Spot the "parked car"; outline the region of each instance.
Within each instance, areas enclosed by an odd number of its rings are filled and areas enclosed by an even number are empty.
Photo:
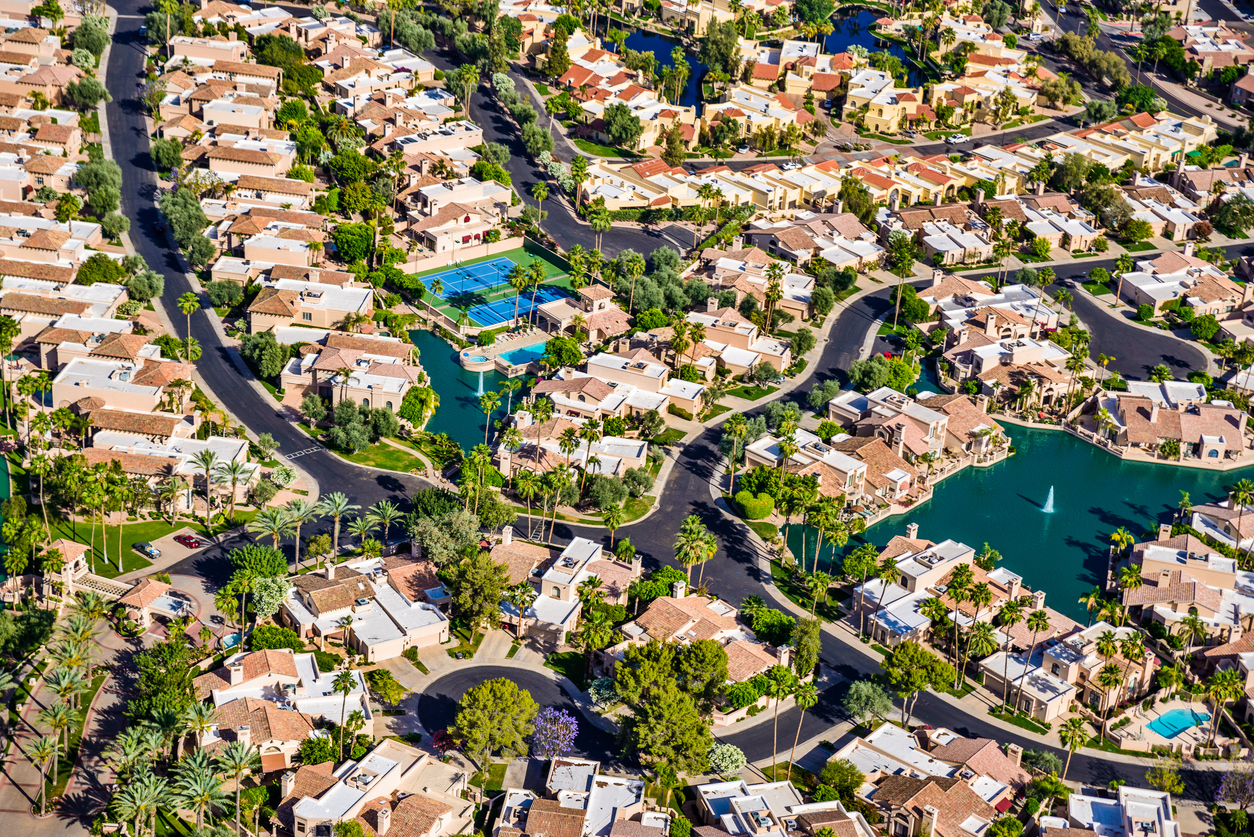
[[[149,558],[156,559],[161,558],[161,552],[152,544],[148,542],[133,543],[132,548]]]
[[[794,162],[790,162],[783,164],[782,169],[788,171],[796,170],[801,167],[798,163]]]
[[[198,549],[206,545],[205,542],[191,535],[182,534],[174,537],[175,542],[189,549]]]
[[[961,134],[955,134],[945,138],[945,144],[958,144],[965,141],[968,138]]]
[[[737,149],[737,153],[744,154],[749,153],[751,149],[749,145],[743,145]]]

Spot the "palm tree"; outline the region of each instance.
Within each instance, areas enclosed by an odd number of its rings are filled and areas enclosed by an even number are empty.
[[[1206,694],[1212,700],[1214,707],[1208,741],[1213,747],[1215,740],[1219,718],[1227,702],[1235,699],[1243,694],[1244,684],[1240,673],[1233,669],[1225,669],[1215,672],[1206,684]]]
[[[488,444],[488,437],[491,426],[491,419],[492,415],[499,406],[501,398],[500,393],[494,392],[489,392],[479,397],[479,406],[481,410],[485,415],[485,431],[484,444]]]
[[[41,778],[39,795],[40,805],[40,817],[46,813],[47,769],[49,764],[54,762],[57,758],[57,744],[55,738],[42,735],[28,746],[27,755],[30,760],[39,770]]]
[[[237,488],[240,482],[245,480],[249,472],[249,467],[247,463],[235,460],[229,460],[218,464],[215,470],[214,475],[219,482],[230,483],[230,492],[229,513],[233,525],[235,520],[235,515],[237,492]]]
[[[289,522],[294,531],[295,545],[295,569],[300,570],[301,530],[303,525],[317,519],[321,514],[317,505],[304,498],[294,498],[283,507],[287,514]]]
[[[881,593],[877,603],[875,619],[873,623],[872,636],[874,636],[874,631],[878,624],[880,612],[884,598],[890,585],[894,584],[900,577],[900,571],[897,566],[896,558],[891,555],[881,560],[878,566],[876,574],[881,583]]]
[[[674,544],[675,558],[685,567],[687,574],[687,584],[691,586],[691,567],[697,564],[702,564],[713,555],[708,531],[702,524],[699,517],[695,515],[689,515],[683,522]]]
[[[514,490],[520,498],[524,499],[527,505],[528,527],[528,537],[530,538],[532,521],[531,504],[536,497],[542,494],[542,479],[534,471],[524,470],[514,478]]]
[[[795,760],[795,752],[804,719],[805,712],[817,704],[818,695],[817,688],[814,682],[810,681],[799,683],[794,692],[794,700],[796,705],[801,711],[786,776],[786,781],[790,780],[792,762]]]
[[[1185,641],[1186,652],[1191,646],[1192,641],[1202,641],[1208,634],[1208,625],[1195,613],[1190,613],[1180,619],[1178,624],[1182,628],[1180,635]]]
[[[506,600],[516,607],[518,611],[518,619],[516,629],[516,639],[520,641],[524,618],[527,610],[537,597],[536,591],[528,581],[525,580],[506,589]]]
[[[284,507],[267,507],[259,512],[246,526],[247,531],[256,535],[272,537],[274,549],[279,549],[280,540],[292,532],[294,524],[289,510]]]
[[[360,506],[350,503],[348,497],[340,492],[333,492],[322,497],[318,504],[319,511],[322,515],[331,517],[333,521],[333,530],[331,555],[338,555],[340,526],[342,517],[349,512],[360,510]]]
[[[1079,603],[1085,605],[1088,616],[1086,626],[1091,626],[1094,611],[1098,610],[1103,600],[1103,592],[1100,588],[1095,586],[1086,594],[1080,597]]]
[[[364,517],[359,516],[351,520],[346,524],[346,528],[351,535],[359,539],[359,548],[364,549],[364,541],[371,533],[375,527],[373,523],[368,516]]]
[[[1076,752],[1089,740],[1090,736],[1087,724],[1083,718],[1078,716],[1067,719],[1061,726],[1059,730],[1060,740],[1068,752],[1061,778],[1065,782],[1072,755]]]
[[[394,525],[404,517],[395,504],[389,501],[379,501],[368,510],[367,515],[375,525],[383,528],[384,543],[387,543],[391,526]]]
[[[342,695],[342,714],[340,728],[340,753],[342,758],[343,750],[343,735],[347,709],[347,698],[357,688],[357,680],[352,671],[342,669],[333,680],[333,691]]]
[[[1108,663],[1099,670],[1096,680],[1105,693],[1105,701],[1106,705],[1103,711],[1101,730],[1101,736],[1104,740],[1107,730],[1107,722],[1110,710],[1115,704],[1114,694],[1122,682],[1122,675],[1118,666],[1112,663]]]
[[[1027,619],[1026,626],[1032,633],[1032,641],[1025,661],[1024,670],[1019,679],[1018,688],[1014,710],[1017,714],[1022,703],[1022,695],[1025,677],[1033,655],[1039,634],[1050,629],[1050,624],[1048,613],[1042,609],[1038,609],[1030,614]]]
[[[237,740],[226,745],[217,757],[217,763],[220,771],[232,777],[235,785],[235,826],[237,834],[242,835],[240,798],[243,777],[261,768],[261,759],[257,749],[250,744]]]
[[[185,710],[183,717],[184,726],[195,736],[198,744],[209,731],[216,725],[218,716],[217,710],[213,705],[202,703],[194,703]]]
[[[622,504],[612,504],[603,511],[603,524],[610,532],[610,549],[613,550],[614,537],[616,530],[625,522],[625,512]]]
[[[1010,630],[1024,618],[1024,599],[1014,599],[1004,604],[998,616],[999,622],[1008,638],[1003,668],[1003,699],[1001,711],[1005,714],[1008,694],[1008,666],[1011,641],[1009,640]]]
[[[195,811],[197,834],[204,828],[206,812],[221,806],[228,798],[222,783],[211,770],[196,767],[180,770],[176,785],[179,803]]]
[[[218,455],[210,450],[202,450],[192,457],[192,462],[200,471],[203,476],[206,502],[205,525],[207,530],[209,527],[209,518],[211,509],[212,491],[212,480],[218,465]]]
[[[956,690],[961,683],[966,669],[967,662],[972,650],[971,642],[974,637],[974,628],[979,626],[980,609],[991,604],[992,600],[992,591],[987,582],[980,582],[972,586],[969,599],[975,606],[975,613],[973,619],[975,623],[971,636],[968,637],[968,641],[961,665],[958,669],[954,686]]]
[[[188,291],[179,297],[177,301],[177,306],[180,312],[186,315],[187,333],[187,341],[185,345],[185,351],[190,359],[191,349],[191,338],[190,316],[201,308],[199,299],[194,292]]]
[[[58,701],[39,713],[39,719],[48,726],[52,734],[54,753],[52,761],[53,775],[52,782],[54,786],[58,783],[59,765],[58,749],[63,737],[65,738],[65,748],[68,752],[68,742],[69,730],[76,719],[74,712],[68,704],[63,701]]]

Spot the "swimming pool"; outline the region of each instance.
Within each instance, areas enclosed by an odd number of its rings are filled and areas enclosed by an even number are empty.
[[[1199,713],[1187,708],[1171,710],[1156,718],[1148,724],[1148,728],[1164,738],[1171,739],[1191,728],[1202,726],[1210,720],[1210,715],[1203,713]]]
[[[537,361],[543,356],[546,344],[542,343],[513,350],[509,352],[503,353],[499,356],[510,366],[524,365],[531,362]]]

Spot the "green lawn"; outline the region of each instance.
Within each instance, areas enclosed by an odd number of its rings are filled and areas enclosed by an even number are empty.
[[[484,634],[480,632],[475,632],[472,638],[466,629],[458,629],[454,631],[454,636],[460,640],[457,646],[448,649],[448,653],[456,659],[458,654],[462,655],[461,659],[472,658],[480,646],[484,638]]]
[[[912,140],[896,138],[881,134],[875,133],[860,133],[858,135],[864,138],[873,139],[886,142],[897,145],[908,145],[912,144]]]
[[[628,160],[638,159],[639,154],[614,147],[601,144],[582,138],[573,138],[573,143],[583,152],[594,156]]]
[[[1153,243],[1149,242],[1131,242],[1119,244],[1128,252],[1139,252],[1157,249]]]
[[[582,689],[586,688],[584,677],[587,665],[582,653],[574,651],[552,653],[545,660],[544,666],[561,673]]]
[[[803,586],[791,567],[784,567],[777,558],[772,558],[771,563],[772,580],[776,587],[791,601],[809,612],[813,601],[813,594]],[[837,621],[840,617],[841,613],[840,609],[829,602],[825,603],[820,597],[815,615],[826,621]]]
[[[639,519],[651,510],[656,500],[655,496],[646,495],[645,496],[636,498],[629,497],[626,502],[624,508],[625,515],[624,520],[624,524],[629,523]]]
[[[336,452],[340,457],[356,464],[368,466],[407,473],[413,470],[425,467],[424,463],[416,457],[389,444],[380,442],[353,454]]]
[[[1020,714],[1003,713],[997,710],[990,710],[989,715],[1034,733],[1043,735],[1049,733],[1049,727],[1043,725]]]
[[[721,404],[708,410],[707,410],[702,414],[701,419],[703,421],[707,421],[716,417],[730,410],[730,406]]]
[[[551,95],[551,92],[547,85],[540,83],[536,83],[534,86],[538,93],[543,97],[547,97]]]
[[[490,763],[488,767],[488,772],[485,790],[489,792],[502,790],[506,767],[505,763]],[[483,780],[483,772],[475,772],[469,783],[476,787],[480,787]]]
[[[743,385],[728,391],[727,395],[753,401],[763,398],[777,391],[779,387],[771,386],[765,387],[754,385]]]
[[[1083,746],[1093,749],[1108,753],[1145,757],[1144,753],[1120,749],[1114,743],[1102,738],[1098,736],[1094,736]]]
[[[1096,296],[1113,293],[1112,292],[1109,286],[1103,283],[1089,282],[1085,282],[1083,285],[1084,289],[1090,293]]]
[[[667,446],[674,444],[681,440],[685,435],[683,431],[676,428],[669,428],[654,437],[651,442],[658,445]]]

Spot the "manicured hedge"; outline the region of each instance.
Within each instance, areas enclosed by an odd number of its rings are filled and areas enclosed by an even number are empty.
[[[770,517],[774,510],[774,498],[767,494],[759,494],[755,496],[745,489],[736,494],[734,498],[744,517],[750,520],[758,520]]]

